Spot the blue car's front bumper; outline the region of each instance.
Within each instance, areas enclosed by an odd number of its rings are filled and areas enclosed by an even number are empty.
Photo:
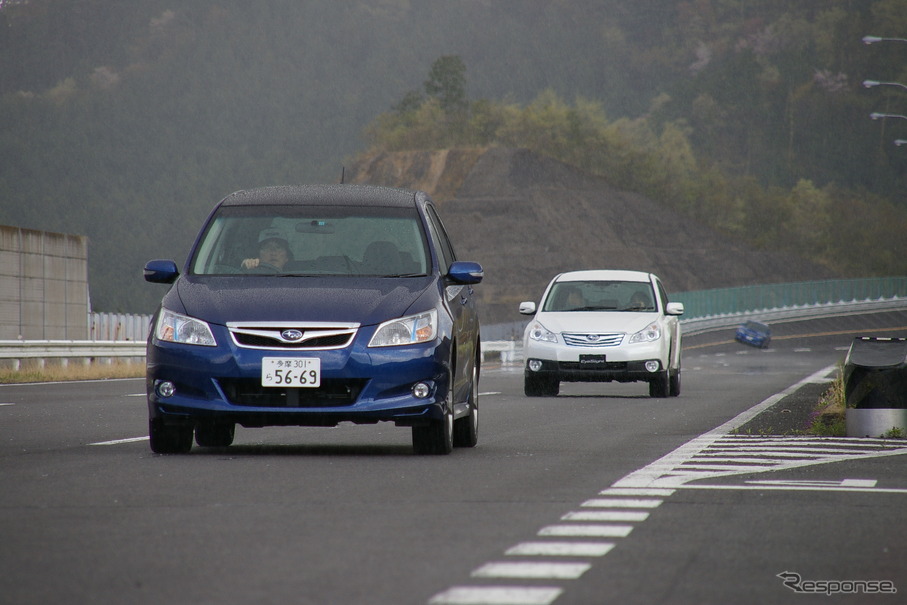
[[[228,346],[207,347],[155,342],[148,346],[146,384],[150,417],[171,424],[194,424],[201,420],[232,422],[249,427],[278,426],[333,426],[340,422],[369,423],[392,421],[401,426],[413,426],[442,418],[449,378],[449,349],[443,341],[398,347],[368,348],[355,343],[346,349],[288,353]],[[319,357],[321,364],[321,386],[316,388],[261,387],[261,361],[264,356]],[[420,398],[413,393],[413,386],[418,383],[428,384],[428,396]],[[173,384],[173,393],[165,397],[160,387],[165,381]]]

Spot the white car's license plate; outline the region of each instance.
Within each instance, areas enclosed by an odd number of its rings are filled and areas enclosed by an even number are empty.
[[[321,377],[320,358],[296,358],[266,357],[262,359],[261,384],[265,387],[319,387]]]

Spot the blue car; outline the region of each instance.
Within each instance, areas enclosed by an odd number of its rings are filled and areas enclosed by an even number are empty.
[[[737,327],[735,336],[735,340],[741,343],[760,348],[767,348],[771,340],[771,330],[769,326],[761,322],[749,320]]]
[[[454,446],[473,447],[478,439],[479,322],[473,286],[484,278],[479,263],[459,261],[434,205],[424,192],[358,185],[321,185],[263,188],[232,193],[213,208],[193,246],[182,273],[171,259],[148,261],[143,272],[148,282],[172,284],[155,315],[147,346],[147,391],[151,450],[157,453],[187,453],[194,442],[204,447],[227,447],[233,443],[235,426],[334,426],[341,422],[371,424],[386,420],[411,429],[414,449],[417,454],[449,454]]]

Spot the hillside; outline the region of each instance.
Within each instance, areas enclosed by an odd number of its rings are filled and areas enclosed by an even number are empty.
[[[448,229],[456,243],[459,257],[483,263],[487,277],[480,288],[483,323],[500,323],[520,319],[517,310],[520,300],[538,300],[547,282],[560,271],[594,268],[617,268],[652,271],[661,276],[669,292],[676,292],[756,284],[835,278],[827,269],[789,255],[753,250],[729,240],[708,228],[642,196],[614,188],[602,179],[591,177],[571,167],[524,149],[493,148],[486,150],[455,150],[431,152],[388,153],[361,157],[348,172],[348,181],[428,190],[436,200]]]
[[[699,217],[720,216],[720,225],[739,233],[759,233],[762,247],[793,242],[848,278],[907,274],[907,155],[892,142],[907,136],[905,120],[869,120],[870,112],[905,113],[904,92],[891,87],[864,88],[862,81],[907,82],[907,43],[863,44],[864,34],[900,38],[907,30],[907,0],[696,1],[684,0],[509,0],[462,2],[443,0],[307,0],[303,2],[228,0],[83,0],[0,0],[0,225],[88,236],[91,307],[96,311],[150,313],[158,305],[163,288],[142,282],[141,268],[150,258],[173,258],[181,264],[211,206],[230,192],[259,186],[337,181],[346,158],[361,151],[482,147],[529,147]],[[438,197],[453,200],[473,163],[448,163],[462,153],[426,155],[418,161],[443,162]],[[434,71],[437,60],[460,60],[464,70]],[[579,194],[566,202],[606,207]],[[515,184],[521,205],[536,203]]]

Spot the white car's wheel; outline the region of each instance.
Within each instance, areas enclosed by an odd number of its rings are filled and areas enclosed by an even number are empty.
[[[672,371],[670,378],[669,391],[669,395],[673,397],[679,396],[681,391],[681,369],[677,368],[673,373]]]
[[[553,397],[558,395],[559,391],[559,381],[555,378],[526,373],[524,379],[524,392],[527,397]]]
[[[649,381],[649,393],[651,397],[662,398],[668,397],[670,390],[670,385],[669,372],[667,370],[657,373],[655,377]]]

